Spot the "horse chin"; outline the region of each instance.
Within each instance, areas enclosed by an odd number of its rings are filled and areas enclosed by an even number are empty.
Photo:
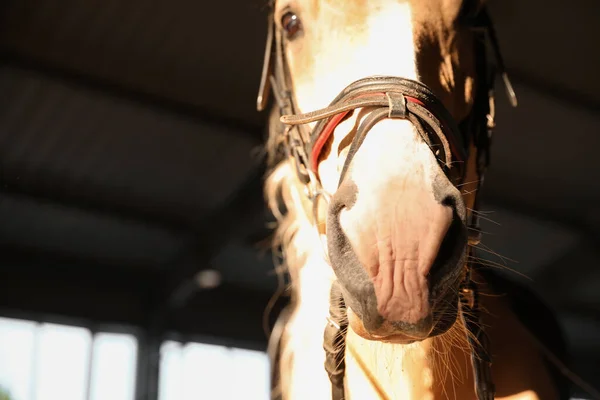
[[[359,316],[349,307],[347,311],[348,326],[356,334],[360,337],[369,341],[385,343],[406,345],[425,340],[446,333],[455,324],[458,314],[458,307],[452,304],[457,302],[458,298],[451,290],[444,298],[446,306],[434,309],[432,317],[432,328],[429,333],[416,336],[401,329],[396,329],[390,328],[391,324],[386,321],[383,322],[381,331],[373,332],[369,332],[365,327],[363,322]]]
[[[378,332],[369,332],[365,327],[361,319],[353,312],[351,308],[347,309],[348,324],[349,328],[360,337],[367,340],[385,343],[398,344],[409,344],[426,339],[429,335],[418,337],[412,336],[405,332],[398,330],[383,329],[387,333],[383,334],[378,334]],[[384,326],[388,323],[384,322]]]

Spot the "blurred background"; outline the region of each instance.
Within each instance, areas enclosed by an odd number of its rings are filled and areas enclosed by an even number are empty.
[[[267,116],[254,111],[266,33],[266,0],[197,1],[109,0],[3,0],[0,5],[0,353],[0,398],[16,400],[267,399],[269,381],[263,315],[277,284],[268,243],[270,217],[262,199],[263,162],[261,150]],[[489,259],[507,265],[507,272],[537,291],[557,312],[569,344],[573,370],[600,387],[600,165],[597,152],[600,147],[600,29],[598,0],[489,0],[490,9],[519,100],[519,108],[511,109],[502,91],[498,97],[498,117],[491,169],[486,179],[484,209],[491,221],[484,221],[484,244],[505,258],[489,255]],[[273,315],[285,304],[285,297],[274,306]],[[586,398],[576,387],[572,396]]]

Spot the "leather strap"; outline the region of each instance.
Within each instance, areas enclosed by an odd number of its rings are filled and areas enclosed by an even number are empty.
[[[344,399],[345,358],[345,333],[348,327],[347,325],[346,308],[341,290],[337,281],[333,283],[330,294],[330,305],[328,323],[325,329],[324,336],[323,347],[326,353],[325,368],[332,384],[332,399],[337,400]]]
[[[495,384],[494,386],[491,370],[492,361],[489,349],[491,348],[488,336],[484,332],[480,318],[478,291],[477,287],[470,278],[470,270],[466,282],[460,291],[461,318],[468,332],[467,338],[471,348],[471,361],[474,378],[474,389],[477,395],[478,400],[493,400],[495,395]]]
[[[338,123],[351,111],[358,108],[370,107],[372,116],[377,110],[378,117],[368,123],[369,116],[359,128],[353,143],[362,143],[365,134],[376,123],[385,118],[398,118],[407,119],[413,122],[419,133],[436,155],[441,149],[443,154],[439,156],[447,173],[453,168],[459,169],[455,177],[463,178],[464,170],[464,162],[468,156],[461,142],[461,132],[441,102],[423,83],[404,78],[387,76],[378,76],[359,79],[344,89],[328,107],[303,114],[282,115],[281,122],[288,125],[295,126],[318,121],[311,134],[310,142],[306,143],[306,153],[310,155],[310,167],[316,175],[320,152],[324,143],[328,140]],[[346,164],[352,159],[349,155]]]

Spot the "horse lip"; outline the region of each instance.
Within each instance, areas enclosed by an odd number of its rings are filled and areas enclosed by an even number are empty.
[[[391,324],[382,330],[369,331],[365,328],[363,320],[349,307],[347,310],[347,315],[349,326],[357,335],[367,340],[387,343],[408,344],[424,340],[430,337],[432,337],[431,332],[433,332],[435,325],[430,317],[428,322],[426,322],[429,328],[426,333],[422,330],[418,329],[414,332],[409,329],[403,329],[388,321],[386,323]]]
[[[430,336],[423,338],[413,338],[408,335],[400,334],[396,334],[392,335],[384,336],[379,336],[373,335],[374,339],[383,343],[398,344],[403,344],[405,345],[410,344],[427,339]]]
[[[358,335],[365,339],[384,343],[399,344],[409,344],[420,341],[424,340],[430,337],[429,335],[425,337],[414,337],[408,334],[402,333],[395,333],[387,335],[381,335],[373,334],[366,332],[362,332]]]

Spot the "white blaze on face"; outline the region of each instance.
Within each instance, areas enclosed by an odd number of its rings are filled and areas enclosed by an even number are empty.
[[[435,156],[410,122],[403,120],[385,120],[375,125],[369,132],[353,160],[346,179],[356,185],[357,195],[356,205],[343,210],[340,216],[341,227],[374,285],[379,311],[386,319],[415,324],[429,315],[428,275],[453,217],[452,209],[441,202],[449,197],[460,197],[446,179]],[[345,14],[337,14],[321,2],[318,11],[311,13],[305,9],[300,15],[316,17],[305,18],[303,35],[290,42],[287,50],[297,103],[302,113],[327,106],[341,90],[355,80],[374,75],[391,75],[417,80],[416,51],[410,2],[389,1],[350,2]],[[364,115],[359,108],[345,121],[336,127],[329,151],[324,153],[317,169],[325,191],[336,193],[340,174],[354,130]]]
[[[296,100],[301,112],[306,112],[327,106],[348,84],[362,78],[375,75],[389,75],[417,79],[415,52],[410,4],[406,2],[390,1],[368,1],[365,8],[366,15],[354,18],[340,17],[335,11],[325,7],[323,2],[317,19],[304,22],[305,30],[303,37],[291,42],[287,47],[291,73],[293,78]],[[357,121],[352,117],[338,126],[332,140],[331,152],[322,161],[319,168],[319,174],[324,188],[330,193],[335,192],[344,158],[337,155],[341,142]]]
[[[377,298],[379,313],[388,320],[416,323],[427,316],[429,309],[428,275],[439,251],[442,242],[453,220],[453,210],[438,200],[439,191],[434,191],[434,175],[443,175],[432,152],[427,145],[418,135],[410,122],[386,120],[381,122],[371,130],[353,160],[351,169],[346,180],[351,179],[358,192],[355,203],[351,208],[343,209],[339,216],[341,226],[359,260],[373,281]],[[448,185],[442,193],[444,197],[459,197],[456,189]]]
[[[349,18],[338,14],[322,5],[318,17],[304,22],[305,28],[304,36],[291,43],[287,46],[291,72],[294,82],[295,96],[301,112],[306,112],[327,106],[341,90],[353,81],[372,75],[390,75],[416,79],[415,49],[409,2],[388,1],[382,2],[369,1],[364,9],[367,15]]]

